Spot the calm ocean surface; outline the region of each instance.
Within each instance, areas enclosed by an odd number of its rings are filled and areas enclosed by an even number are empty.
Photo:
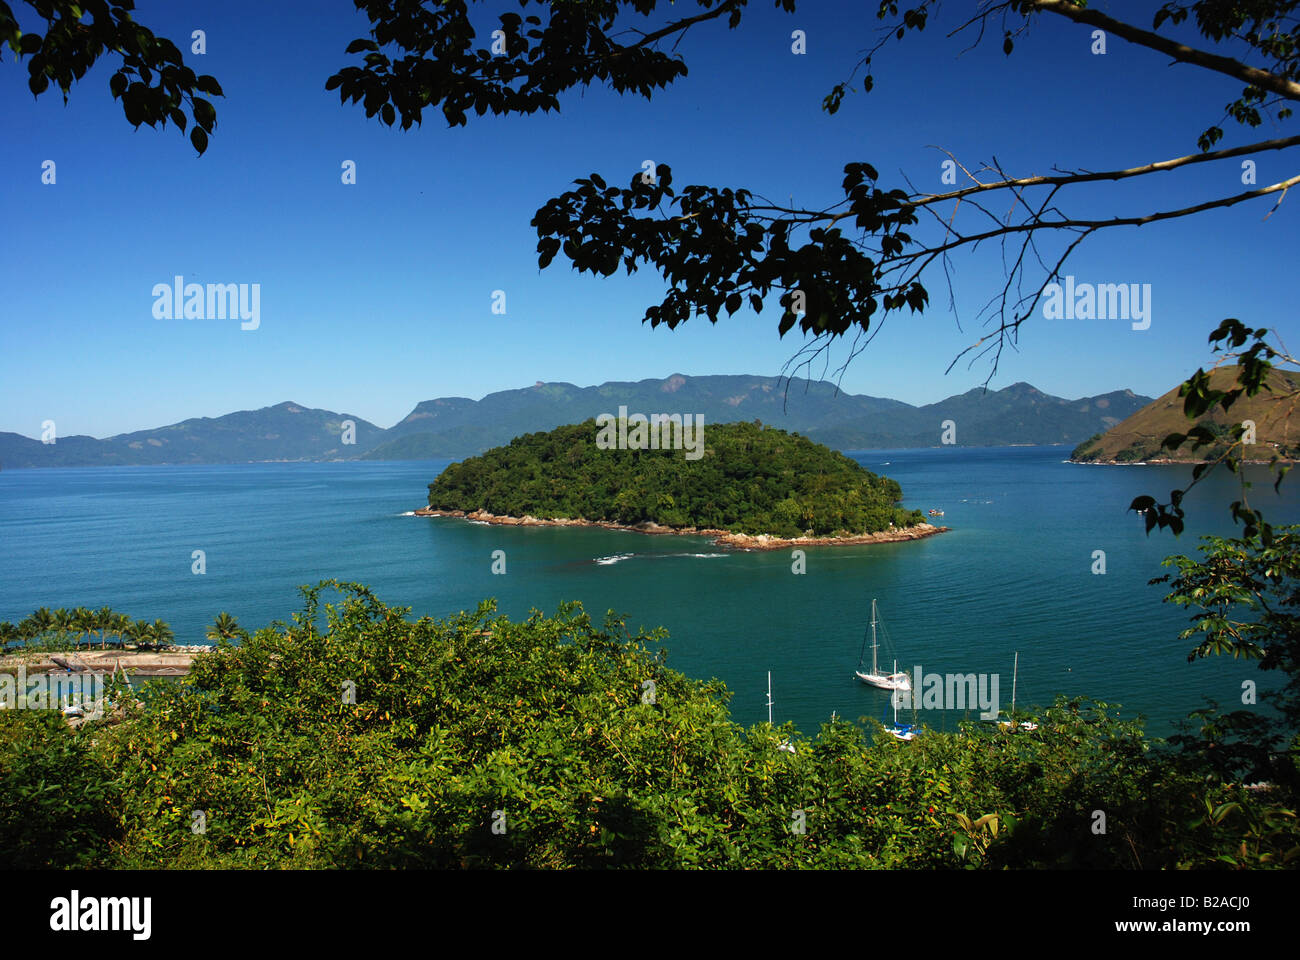
[[[874,596],[902,668],[938,673],[1000,673],[1002,704],[1010,700],[1013,655],[1020,652],[1018,704],[1047,703],[1057,694],[1088,695],[1145,715],[1157,735],[1208,697],[1236,703],[1243,679],[1268,680],[1251,662],[1216,659],[1187,664],[1188,642],[1176,639],[1187,615],[1161,600],[1167,588],[1147,585],[1167,554],[1193,552],[1202,533],[1232,534],[1226,504],[1237,498],[1230,474],[1215,478],[1188,497],[1189,529],[1181,538],[1143,531],[1142,521],[1124,508],[1139,493],[1162,496],[1190,479],[1190,467],[1086,466],[1065,463],[1068,447],[877,450],[853,454],[863,465],[900,481],[908,507],[941,507],[953,532],[914,543],[807,549],[807,574],[792,575],[790,552],[724,552],[703,539],[584,529],[499,527],[402,515],[425,502],[426,486],[448,461],[17,470],[0,472],[0,619],[17,621],[39,606],[109,606],[138,618],[168,620],[182,643],[203,642],[205,626],[222,610],[250,630],[299,609],[298,585],[329,577],[368,583],[385,602],[441,617],[493,596],[513,619],[576,598],[598,622],[608,608],[625,614],[630,626],[667,627],[670,666],[698,678],[719,677],[733,691],[732,716],[745,725],[766,718],[766,674],[772,671],[776,718],[811,734],[834,710],[844,717],[883,716],[889,697],[852,679]],[[1300,521],[1300,479],[1285,482],[1280,498],[1262,478],[1251,497],[1275,523]],[[920,721],[952,730],[962,714],[921,711]],[[491,574],[492,551],[506,551],[507,574]],[[206,575],[190,573],[194,550],[206,552]],[[1095,550],[1105,550],[1106,574],[1092,574]]]

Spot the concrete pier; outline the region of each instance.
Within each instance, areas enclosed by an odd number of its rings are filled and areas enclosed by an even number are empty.
[[[116,671],[125,671],[129,676],[152,677],[183,676],[188,674],[195,655],[212,651],[212,647],[201,646],[175,649],[164,652],[151,652],[112,650],[46,651],[0,655],[0,672],[15,672],[19,665],[24,665],[27,674],[51,673],[86,672],[108,675]]]

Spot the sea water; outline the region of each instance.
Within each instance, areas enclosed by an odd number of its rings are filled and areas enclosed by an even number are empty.
[[[0,471],[0,619],[17,621],[38,607],[110,606],[135,618],[168,620],[179,643],[200,643],[215,614],[229,611],[250,631],[300,609],[298,586],[325,578],[366,582],[388,604],[412,607],[413,615],[446,616],[492,596],[511,618],[578,599],[598,623],[610,608],[625,615],[631,628],[665,626],[670,666],[696,678],[720,677],[733,693],[732,715],[744,725],[767,719],[767,671],[772,673],[774,718],[812,734],[833,712],[846,719],[891,714],[888,696],[854,679],[874,597],[882,620],[881,666],[944,675],[998,675],[1002,707],[1009,706],[1014,655],[1018,652],[1017,706],[1049,703],[1059,693],[1123,704],[1123,716],[1145,714],[1157,735],[1208,697],[1239,707],[1243,680],[1276,683],[1252,662],[1220,658],[1187,663],[1191,640],[1178,640],[1189,613],[1162,601],[1169,587],[1148,585],[1168,554],[1195,552],[1200,533],[1233,534],[1226,505],[1241,495],[1230,474],[1214,475],[1187,496],[1188,532],[1146,534],[1141,518],[1125,509],[1137,494],[1166,495],[1190,481],[1190,466],[1084,466],[1065,462],[1067,447],[949,448],[853,452],[859,463],[900,481],[907,508],[943,508],[950,532],[915,542],[807,549],[803,565],[788,550],[741,552],[717,548],[702,537],[654,536],[595,528],[498,526],[408,515],[424,503],[428,484],[449,461],[252,464],[23,470]],[[1260,467],[1251,499],[1276,523],[1300,521],[1300,481],[1287,481],[1277,497]],[[921,710],[914,719],[949,731],[979,710]],[[504,574],[492,572],[497,550],[504,551]]]

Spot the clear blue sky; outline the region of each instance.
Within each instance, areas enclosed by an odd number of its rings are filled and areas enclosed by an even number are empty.
[[[1111,38],[1106,56],[1091,55],[1087,30],[1043,16],[1008,59],[996,37],[971,52],[939,22],[878,56],[873,94],[852,93],[834,118],[820,111],[821,99],[875,38],[874,2],[818,2],[791,16],[755,0],[737,31],[714,22],[694,29],[679,45],[691,73],[650,102],[594,88],[565,95],[560,115],[476,119],[450,130],[436,113],[407,133],[384,127],[323,89],[328,75],[358,59],[343,52],[349,40],[366,35],[366,19],[346,0],[142,2],[135,17],[187,50],[192,29],[206,30],[207,54],[186,59],[221,82],[216,135],[201,159],[176,128],[132,130],[106,89],[111,68],[103,63],[76,85],[65,108],[56,89],[34,101],[8,49],[0,66],[0,169],[6,219],[0,247],[5,299],[0,335],[0,428],[38,437],[42,420],[55,419],[59,434],[107,435],[291,400],[392,425],[421,400],[450,395],[473,397],[542,380],[588,384],[684,374],[775,374],[800,345],[797,332],[778,340],[775,310],[652,330],[639,317],[662,294],[663,281],[646,269],[632,278],[578,276],[563,259],[539,273],[530,218],[545,201],[592,171],[625,183],[646,158],[672,164],[676,183],[727,185],[813,207],[837,200],[844,162],[871,161],[886,184],[938,190],[942,145],[973,166],[994,156],[1015,175],[1049,172],[1053,165],[1100,170],[1193,153],[1197,134],[1220,116],[1242,85]],[[993,387],[1020,381],[1068,398],[1127,388],[1155,396],[1210,359],[1205,335],[1225,316],[1292,330],[1297,207],[1293,198],[1266,222],[1267,200],[1181,222],[1113,231],[1086,242],[1067,270],[1083,281],[1152,283],[1153,321],[1146,332],[1120,320],[1048,321],[1037,315],[1022,330],[1019,352],[1005,353]],[[895,315],[842,379],[846,390],[923,404],[982,384],[989,368],[946,365],[981,334],[974,315],[1002,281],[998,251],[957,260],[959,330],[939,271],[927,275],[933,304],[924,315]],[[1239,162],[1230,161],[1082,194],[1068,211],[1091,216],[1174,207],[1241,190]],[[261,283],[261,329],[241,332],[236,321],[154,319],[151,289],[178,274],[196,282]],[[1294,156],[1258,155],[1260,185],[1294,174]],[[1268,125],[1257,132],[1226,126],[1225,146],[1287,133]],[[1155,3],[1112,4],[1115,14],[1148,26]],[[808,54],[790,53],[793,29],[806,30]],[[358,185],[339,183],[344,160],[357,162]],[[41,163],[57,162],[57,185],[41,185]],[[507,315],[490,312],[495,289],[507,293]],[[21,1],[15,9],[24,26],[39,26]]]

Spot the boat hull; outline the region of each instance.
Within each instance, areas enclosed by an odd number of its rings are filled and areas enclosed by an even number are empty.
[[[985,723],[991,723],[1003,730],[1009,730],[1022,729],[1028,731],[1033,731],[1038,729],[1039,725],[1035,722],[1027,720],[1016,722],[1011,720],[1004,716],[1000,716],[996,718],[983,718]]]
[[[855,671],[855,676],[864,683],[881,689],[893,691],[911,691],[910,680],[907,675],[902,673],[890,675],[873,674],[862,671]]]

